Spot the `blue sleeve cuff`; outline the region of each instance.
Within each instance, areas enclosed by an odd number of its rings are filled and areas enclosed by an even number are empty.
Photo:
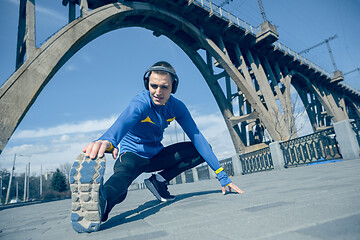
[[[222,171],[218,173],[217,176],[217,177],[220,182],[221,186],[225,186],[232,182],[229,178],[225,172],[226,171]]]

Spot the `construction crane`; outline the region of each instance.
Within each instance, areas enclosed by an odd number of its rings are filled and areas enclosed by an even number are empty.
[[[298,53],[301,54],[306,53],[313,49],[314,48],[315,48],[322,45],[322,44],[326,44],[327,46],[327,48],[335,70],[336,71],[338,70],[335,62],[334,57],[332,53],[332,51],[330,47],[329,41],[330,41],[338,37],[339,36],[335,35],[331,37],[330,37],[322,42],[315,45],[311,47],[300,52]],[[259,1],[261,0],[257,0]]]
[[[262,0],[258,0],[258,4],[260,9],[263,21],[263,22],[267,22],[268,21],[266,16],[264,8],[262,2]]]
[[[359,71],[360,74],[360,67],[357,68],[352,70],[348,72],[343,74],[344,76],[353,72],[358,71]]]
[[[219,7],[221,8],[230,3],[230,1],[232,2],[234,0],[227,0],[226,0],[222,2]]]

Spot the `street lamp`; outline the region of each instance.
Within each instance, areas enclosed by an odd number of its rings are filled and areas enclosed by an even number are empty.
[[[7,188],[7,193],[6,197],[5,204],[8,204],[8,200],[10,192],[11,187],[12,179],[14,173],[15,167],[16,155],[17,155],[15,152],[13,163],[13,165],[9,181],[8,190]],[[24,155],[20,155],[18,156],[22,156]]]
[[[2,203],[2,193],[3,189],[2,182],[2,176],[0,176],[0,206]]]

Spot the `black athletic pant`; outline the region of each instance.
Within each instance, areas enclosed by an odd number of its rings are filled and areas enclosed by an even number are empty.
[[[204,162],[204,160],[197,151],[191,142],[182,142],[165,147],[155,156],[149,159],[143,158],[133,153],[129,152],[121,154],[114,164],[114,173],[104,185],[104,189],[108,203],[107,211],[109,211],[117,204],[123,201],[127,194],[127,190],[131,183],[143,172],[147,172],[161,171],[160,174],[165,180],[169,181],[181,173],[198,165]]]

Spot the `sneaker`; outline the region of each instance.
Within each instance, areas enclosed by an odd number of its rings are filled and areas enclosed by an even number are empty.
[[[69,178],[72,202],[72,208],[71,221],[73,229],[79,233],[96,231],[100,228],[100,224],[105,212],[106,204],[105,196],[102,190],[103,178],[105,171],[105,155],[101,158],[98,157],[92,160],[83,153],[81,153],[75,161],[71,169]]]
[[[145,179],[144,182],[146,186],[155,197],[159,200],[163,202],[172,201],[175,199],[175,196],[171,195],[170,194],[168,190],[167,186],[165,182],[160,182],[157,180],[156,179],[155,175],[152,175],[149,179]]]

